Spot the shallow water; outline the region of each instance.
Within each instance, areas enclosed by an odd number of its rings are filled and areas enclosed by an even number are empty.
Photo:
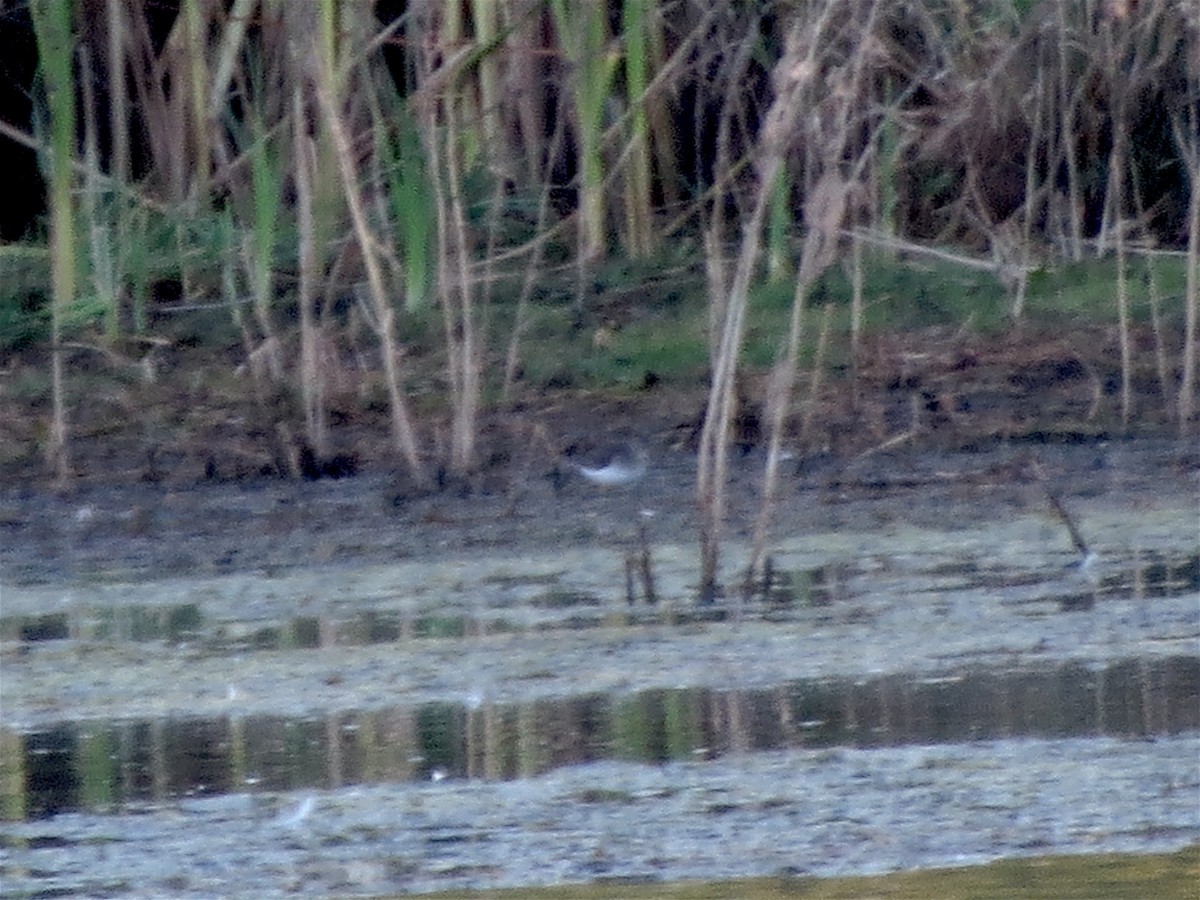
[[[755,598],[696,608],[695,548],[689,542],[687,460],[652,471],[635,495],[534,483],[521,494],[392,504],[379,479],[310,486],[271,484],[121,491],[102,487],[65,500],[9,490],[2,497],[3,769],[2,894],[339,895],[616,879],[728,878],[755,874],[872,872],[1052,853],[1171,850],[1200,841],[1200,544],[1195,474],[1180,443],[1131,444],[1053,450],[1051,471],[1098,558],[1086,571],[1039,487],[993,478],[1004,453],[904,458],[902,483],[867,471],[816,481],[803,471],[790,475],[772,554],[773,579]],[[626,582],[626,558],[650,552],[656,603]],[[727,559],[735,572],[740,528],[754,497],[736,494]]]

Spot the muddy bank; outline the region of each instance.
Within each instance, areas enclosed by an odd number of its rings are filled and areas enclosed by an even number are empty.
[[[1042,456],[1098,557],[1084,574],[1067,530],[1047,506],[1043,484],[998,479],[1016,449],[966,455],[909,454],[873,460],[850,475],[790,474],[779,511],[773,564],[794,583],[828,580],[822,597],[798,596],[763,622],[761,609],[729,603],[730,622],[674,627],[694,610],[697,550],[691,540],[691,458],[667,457],[632,491],[530,480],[521,496],[432,497],[393,505],[387,479],[366,477],[337,482],[204,486],[186,490],[96,488],[65,499],[30,491],[4,491],[6,537],[1,548],[4,618],[62,615],[78,633],[106,609],[196,606],[202,623],[178,642],[98,642],[55,641],[6,650],[6,721],[140,714],[217,713],[247,704],[329,706],[369,704],[375,682],[419,698],[571,693],[588,683],[609,690],[662,684],[765,681],[830,674],[935,669],[962,662],[1051,658],[1106,660],[1118,656],[1186,652],[1195,636],[1189,565],[1199,546],[1196,473],[1180,463],[1191,450],[1181,442],[1134,442],[1054,449]],[[433,613],[460,621],[469,655],[460,642],[409,641],[398,656],[390,647],[324,645],[320,654],[244,653],[236,636],[306,615],[336,624],[369,612],[402,622]],[[622,561],[638,522],[647,522],[659,605],[652,609],[629,608]],[[752,458],[737,472],[727,558],[733,581],[755,507]],[[1146,570],[1166,566],[1182,583],[1173,596],[1146,603]],[[1085,616],[1056,615],[1070,597],[1100,598]]]
[[[454,562],[494,555],[533,559],[562,549],[613,550],[629,539],[647,512],[652,542],[682,546],[695,544],[694,457],[647,428],[652,463],[648,475],[634,486],[599,490],[556,466],[510,466],[499,480],[468,492],[407,493],[402,479],[379,473],[337,481],[295,482],[263,477],[228,483],[193,479],[162,483],[82,482],[66,495],[35,483],[6,478],[0,488],[0,569],[5,584],[124,582],[251,572],[273,577],[294,568],[335,570],[373,564]],[[1120,515],[1163,506],[1183,515],[1197,508],[1200,456],[1187,440],[1150,438],[1042,444],[989,442],[970,452],[945,453],[929,447],[910,447],[848,459],[822,455],[785,463],[773,533],[782,541],[810,535],[862,534],[861,551],[885,556],[907,528],[929,528],[987,542],[979,527],[1030,517],[1043,520],[1045,549],[1071,552],[1070,536],[1047,505],[1047,486],[1064,496],[1085,529],[1109,528],[1108,545],[1132,548],[1144,528],[1139,520],[1121,532]],[[749,536],[758,508],[763,457],[755,451],[734,460],[729,489],[727,534],[735,544]],[[1196,530],[1184,519],[1179,541],[1196,540]],[[736,546],[726,555],[732,571],[740,564]],[[1033,477],[1033,462],[1041,466],[1046,482]],[[1003,540],[994,540],[994,551],[1005,553]]]

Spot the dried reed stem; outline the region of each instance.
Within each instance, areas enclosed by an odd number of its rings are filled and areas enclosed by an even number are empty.
[[[507,350],[501,399],[502,403],[508,403],[512,398],[512,394],[520,364],[520,346],[528,321],[529,302],[539,275],[545,252],[546,240],[534,240],[525,268],[522,285],[515,309],[514,322]],[[535,234],[544,235],[548,218],[551,184],[551,180],[548,176],[543,178],[539,198]],[[566,118],[559,115],[546,159],[555,160],[565,136]]]
[[[299,272],[297,301],[300,311],[301,349],[301,391],[308,442],[318,456],[324,458],[328,453],[328,432],[324,408],[325,392],[319,355],[316,307],[318,268],[313,200],[313,179],[316,169],[316,149],[313,140],[305,133],[302,94],[298,84],[293,90],[293,141],[295,153],[294,175],[298,234]]]
[[[832,327],[833,304],[827,304],[823,307],[821,328],[815,350],[808,399],[805,405],[805,411],[801,420],[800,439],[801,445],[807,445],[811,436],[813,421],[819,409],[821,389],[825,370]]]
[[[63,327],[68,308],[75,298],[76,288],[74,181],[72,169],[75,147],[76,118],[70,7],[55,0],[34,0],[29,7],[39,50],[49,107],[50,147],[49,197],[51,260],[51,325],[52,425],[45,456],[57,482],[65,483],[70,474],[64,367]]]
[[[414,481],[424,486],[429,480],[418,451],[414,429],[403,393],[398,357],[399,353],[395,324],[395,311],[388,298],[379,258],[378,243],[364,211],[355,164],[357,157],[350,145],[334,91],[332,62],[317,55],[314,47],[316,91],[326,126],[333,141],[345,196],[367,275],[373,321],[381,347],[392,418],[392,435]]]
[[[1196,411],[1197,369],[1197,356],[1200,333],[1197,326],[1200,321],[1200,151],[1200,140],[1194,140],[1192,144],[1190,178],[1188,259],[1185,295],[1185,333],[1182,364],[1183,372],[1179,392],[1179,424],[1182,435],[1192,429],[1192,418]]]
[[[1121,416],[1123,426],[1128,427],[1133,410],[1132,381],[1132,340],[1130,332],[1130,324],[1127,273],[1127,259],[1125,249],[1125,225],[1123,217],[1123,200],[1124,172],[1127,161],[1125,149],[1123,102],[1118,104],[1114,117],[1114,147],[1111,155],[1112,177],[1112,201],[1117,261],[1116,298],[1118,317],[1121,370]]]
[[[820,275],[834,260],[851,193],[851,185],[838,171],[848,145],[854,119],[852,104],[861,91],[864,54],[850,52],[857,61],[849,66],[820,134],[810,135],[804,146],[812,157],[810,171],[822,173],[808,191],[805,205],[805,220],[807,227],[794,292],[785,352],[773,371],[768,407],[770,411],[768,448],[759,513],[756,522],[745,582],[749,590],[762,566],[776,501],[781,446],[787,412],[792,402],[807,293]],[[815,73],[821,70],[818,58],[831,8],[827,7],[824,16],[811,27],[807,57],[791,59],[795,73],[808,73],[807,77],[793,74],[794,103],[815,95]],[[831,307],[827,304],[814,368],[811,402],[802,424],[801,441],[811,426],[831,321]],[[856,29],[862,42],[872,32],[876,7],[873,3]],[[865,148],[858,153],[858,173],[868,158]]]
[[[764,222],[776,180],[802,108],[801,99],[805,76],[802,67],[805,54],[804,21],[798,17],[789,29],[784,52],[773,73],[777,94],[765,117],[760,140],[760,158],[753,210],[746,224],[728,296],[714,295],[714,301],[724,306],[725,311],[700,441],[697,476],[697,500],[699,505],[701,554],[700,602],[713,602],[718,592],[719,554],[724,522],[729,445],[728,436],[734,410],[736,374],[751,283],[758,260]],[[709,283],[710,292],[721,292],[722,285]]]
[[[857,234],[851,239],[851,281],[852,287],[850,329],[850,357],[852,392],[852,408],[856,410],[860,404],[860,391],[859,372],[861,363],[864,308],[864,279],[862,246],[863,242]]]

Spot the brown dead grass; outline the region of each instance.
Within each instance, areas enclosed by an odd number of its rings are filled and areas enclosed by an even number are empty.
[[[940,327],[868,338],[857,386],[838,372],[825,378],[806,453],[858,454],[897,437],[950,450],[1000,440],[1041,441],[1080,440],[1120,433],[1120,372],[1117,339],[1109,327],[1079,327],[1068,333],[1018,333],[986,337]],[[288,397],[275,397],[266,412],[256,404],[249,379],[231,371],[227,359],[210,351],[187,349],[148,382],[139,373],[97,355],[81,353],[69,371],[73,456],[78,477],[88,481],[192,481],[216,474],[220,478],[274,477],[273,428],[288,410]],[[511,447],[545,458],[598,428],[634,428],[667,443],[687,446],[703,408],[705,384],[662,381],[648,388],[623,394],[524,387],[523,398],[506,411],[490,410],[481,427],[481,463],[513,456]],[[11,361],[0,387],[0,472],[6,485],[49,480],[43,455],[50,415],[44,354],[31,352]],[[333,411],[332,435],[337,451],[355,454],[364,468],[392,469],[386,407],[369,371],[344,370]],[[1148,352],[1135,374],[1136,414],[1130,430],[1146,434],[1169,429],[1164,404]],[[438,457],[449,414],[427,405],[421,412],[426,454]],[[746,415],[757,414],[766,373],[750,373],[742,388]],[[807,396],[804,379],[788,426],[796,432]],[[1151,335],[1137,332],[1134,339],[1148,345]]]

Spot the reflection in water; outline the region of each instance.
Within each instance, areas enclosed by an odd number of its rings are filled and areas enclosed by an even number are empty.
[[[0,811],[8,821],[46,817],[74,809],[119,810],[181,797],[247,791],[279,791],[447,777],[498,780],[531,776],[565,765],[610,758],[650,762],[784,748],[871,747],[978,741],[1017,737],[1121,736],[1145,738],[1200,730],[1200,659],[1182,656],[1158,660],[1130,660],[1096,670],[1075,663],[1024,671],[974,670],[939,679],[894,675],[868,680],[795,681],[768,688],[723,691],[701,688],[650,691],[627,695],[592,695],[514,705],[438,703],[365,712],[341,712],[319,720],[255,716],[74,725],[23,735],[0,731],[4,762],[0,778]]]
[[[439,597],[427,606],[416,605],[403,609],[342,609],[319,616],[308,615],[231,621],[206,618],[201,604],[98,606],[81,604],[66,612],[0,617],[0,640],[27,643],[73,640],[188,643],[211,655],[338,646],[365,646],[428,638],[456,639],[472,635],[584,630],[621,624],[685,624],[725,620],[734,610],[722,605],[701,608],[668,604],[616,611],[599,597],[536,578],[514,579],[494,594],[459,607]],[[942,592],[981,589],[992,591],[1021,585],[1033,591],[1004,601],[1026,615],[1039,616],[1092,609],[1098,601],[1169,599],[1200,591],[1200,556],[1193,554],[1166,555],[1150,550],[1106,560],[1085,590],[1056,565],[1025,572],[1006,567],[988,568],[971,558],[935,564],[924,573],[935,582],[920,589]],[[786,622],[819,610],[849,621],[859,614],[846,602],[855,599],[854,577],[861,572],[853,563],[841,562],[801,569],[779,569],[769,560],[764,580],[754,591],[755,604],[736,608],[737,617]],[[518,603],[510,593],[520,586],[527,591]]]

